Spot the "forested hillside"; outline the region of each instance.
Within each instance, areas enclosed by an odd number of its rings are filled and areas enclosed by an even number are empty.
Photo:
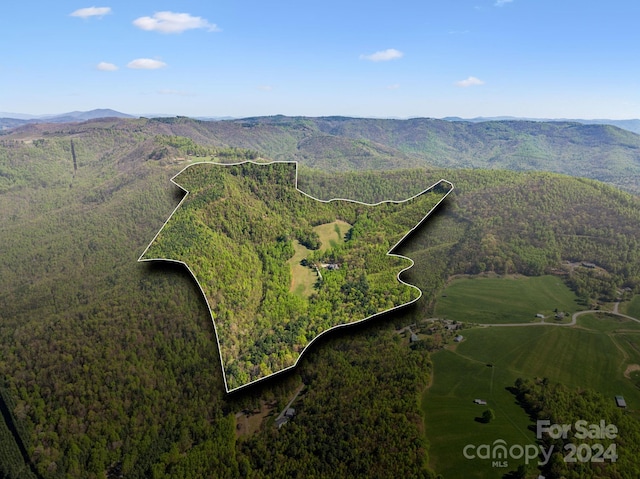
[[[539,172],[520,173],[500,171],[462,170],[413,170],[386,172],[384,181],[380,181],[380,174],[373,172],[349,172],[338,175],[312,170],[303,170],[300,187],[320,197],[331,197],[339,191],[348,197],[362,197],[365,201],[378,196],[398,197],[418,189],[425,176],[440,175],[456,184],[455,197],[429,225],[400,251],[423,264],[423,273],[438,284],[430,263],[443,264],[448,275],[464,273],[474,274],[490,271],[506,274],[518,272],[530,275],[538,275],[549,271],[564,274],[586,303],[598,299],[612,299],[616,297],[616,289],[626,287],[637,288],[640,284],[640,245],[637,240],[640,229],[640,200],[632,195],[595,181]],[[591,269],[564,264],[568,263],[593,263],[600,267]],[[422,268],[417,267],[405,273],[412,279]]]
[[[424,118],[402,120],[325,117],[318,118],[274,116],[221,121],[199,121],[183,117],[127,120],[105,119],[70,125],[41,124],[25,126],[14,131],[7,137],[27,139],[59,134],[82,135],[122,135],[152,138],[159,134],[188,137],[198,144],[222,148],[239,147],[255,151],[272,160],[296,160],[306,165],[325,170],[376,169],[427,167],[502,169],[518,171],[546,171],[595,179],[615,185],[632,192],[640,192],[640,135],[608,125],[589,125],[567,122],[493,121],[479,123],[457,122]],[[151,153],[148,144],[135,154],[142,157]]]
[[[179,266],[142,264],[135,262],[180,200],[183,193],[168,181],[191,160],[207,158],[229,161],[270,156],[253,145],[254,152],[227,148],[231,144],[213,137],[208,124],[184,119],[167,123],[142,119],[27,128],[0,140],[0,242],[3,262],[0,268],[0,384],[4,400],[33,468],[42,478],[130,477],[344,477],[345,470],[354,477],[429,477],[417,395],[429,381],[429,352],[408,347],[393,329],[428,315],[434,296],[450,274],[489,270],[530,274],[566,269],[566,276],[586,301],[613,295],[615,287],[639,288],[640,199],[601,183],[552,174],[431,168],[377,172],[332,173],[305,168],[299,172],[299,188],[318,197],[340,196],[362,201],[405,198],[444,177],[457,186],[440,211],[397,252],[415,259],[417,265],[402,276],[425,291],[425,296],[410,309],[332,334],[314,345],[295,370],[235,394],[225,395],[214,332],[204,300],[190,275]],[[0,476],[19,477],[28,469],[17,445],[6,441],[13,434],[9,427],[0,429]],[[259,409],[263,403],[272,404],[274,412],[255,435],[236,437],[236,412]],[[306,390],[296,404],[297,416],[278,430],[272,420],[303,382]],[[563,265],[563,261],[595,263],[595,269]],[[289,138],[281,138],[281,151],[289,151]],[[181,133],[194,141],[174,138]]]
[[[207,299],[215,326],[228,390],[233,390],[293,366],[304,349],[319,335],[331,328],[363,320],[374,315],[411,303],[421,296],[416,287],[400,283],[396,277],[411,266],[410,260],[387,254],[410,231],[423,221],[451,190],[451,184],[442,182],[401,203],[387,202],[377,205],[341,200],[322,202],[303,193],[296,188],[297,164],[290,162],[255,163],[247,162],[235,165],[200,163],[192,164],[171,181],[188,191],[188,195],[145,251],[142,261],[169,260],[184,263],[193,274]],[[312,291],[309,295],[296,294],[289,286],[297,279],[288,262],[293,255],[296,243],[307,252],[302,261],[306,266],[298,275],[311,275]],[[338,220],[349,227],[341,244],[323,245],[315,227],[324,225],[334,228]]]

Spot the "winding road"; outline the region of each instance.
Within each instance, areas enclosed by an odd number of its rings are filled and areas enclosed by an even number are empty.
[[[591,310],[580,311],[573,314],[571,322],[567,323],[550,323],[544,322],[544,319],[538,322],[528,323],[513,323],[499,324],[491,323],[482,325],[482,326],[493,327],[509,327],[532,326],[538,326],[542,325],[553,326],[561,326],[563,327],[576,325],[577,317],[585,314],[604,313],[619,316],[640,323],[639,319],[623,314],[618,312],[619,302],[615,302],[613,311]]]

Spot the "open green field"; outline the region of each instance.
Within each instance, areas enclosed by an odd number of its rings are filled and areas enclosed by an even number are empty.
[[[299,296],[304,297],[308,297],[312,294],[314,285],[318,278],[317,273],[311,268],[300,265],[300,261],[307,257],[311,251],[296,240],[292,243],[295,251],[294,256],[287,261],[291,268],[292,280],[290,291]],[[345,236],[351,227],[350,224],[340,220],[316,226],[313,229],[319,236],[321,243],[320,251],[325,251],[345,241]]]
[[[554,309],[568,313],[567,322],[572,313],[581,309],[576,296],[558,277],[548,275],[539,277],[495,278],[476,277],[456,279],[449,284],[436,304],[435,313],[437,317],[472,323],[487,324],[523,323],[540,321],[535,314],[543,314],[548,322],[558,322],[554,317]]]
[[[313,229],[319,236],[321,243],[320,251],[325,251],[330,248],[337,246],[339,244],[344,243],[346,234],[352,226],[348,223],[341,220],[335,220],[337,221],[316,226]]]
[[[296,240],[294,240],[293,245],[295,253],[287,262],[291,268],[292,281],[291,284],[290,291],[299,296],[304,297],[309,297],[313,291],[313,287],[317,279],[317,273],[311,268],[301,265],[300,261],[308,256],[310,250]]]
[[[586,314],[579,317],[577,326],[589,329],[589,330],[607,332],[621,333],[625,331],[640,331],[640,323],[623,317],[605,313],[595,313],[593,314]]]
[[[631,301],[620,304],[619,310],[624,314],[640,319],[640,295],[634,295]]]
[[[612,399],[616,395],[623,394],[631,411],[640,411],[640,390],[634,384],[637,374],[627,370],[630,364],[640,364],[640,324],[633,321],[601,314],[579,316],[577,325],[572,327],[537,326],[505,328],[480,327],[464,331],[466,340],[454,348],[433,353],[434,379],[432,386],[423,395],[422,406],[427,437],[430,441],[430,465],[445,477],[500,478],[506,472],[517,467],[515,462],[506,469],[494,468],[488,460],[466,459],[462,452],[466,444],[491,444],[501,438],[508,443],[525,445],[534,440],[534,433],[526,429],[530,423],[526,413],[515,404],[515,398],[506,388],[512,386],[518,377],[547,377],[553,382],[560,382],[572,387],[593,389]],[[495,411],[496,420],[489,424],[482,424],[473,420],[489,407]],[[487,406],[479,406],[472,403],[475,398],[487,400]]]

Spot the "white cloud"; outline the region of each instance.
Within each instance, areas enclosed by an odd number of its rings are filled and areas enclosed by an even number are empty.
[[[97,7],[93,6],[95,7],[82,8],[75,11],[70,14],[70,16],[84,18],[95,17],[93,16],[101,17],[112,12],[110,7]]]
[[[273,90],[273,86],[269,85],[262,85],[258,86],[258,88],[259,90],[268,92]]]
[[[388,49],[376,52],[372,54],[368,55],[360,55],[360,59],[363,59],[376,62],[383,61],[387,61],[402,58],[404,55],[404,53],[395,49]]]
[[[136,59],[128,63],[126,67],[133,69],[157,69],[162,68],[167,66],[167,64],[161,61],[152,59],[144,58],[139,58],[141,59]]]
[[[496,0],[494,6],[499,7],[505,6],[504,5],[512,2],[514,0]]]
[[[118,66],[114,64],[106,62],[101,62],[97,64],[96,68],[101,71],[114,71],[118,70]]]
[[[479,85],[483,85],[485,82],[475,77],[471,76],[467,78],[467,79],[456,82],[455,85],[466,88],[467,87],[475,86]]]
[[[200,17],[193,16],[187,13],[176,13],[168,11],[157,12],[151,17],[147,16],[139,18],[133,21],[133,24],[140,29],[148,31],[156,31],[162,33],[181,33],[187,30],[196,29],[206,29],[209,31],[220,31],[217,25],[209,23],[207,20]]]
[[[398,84],[392,84],[385,87],[389,90],[395,90],[400,88],[400,85]]]

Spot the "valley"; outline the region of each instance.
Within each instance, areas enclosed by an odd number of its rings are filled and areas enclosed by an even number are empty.
[[[481,439],[532,440],[529,417],[508,390],[519,379],[547,378],[568,388],[567,396],[594,390],[610,402],[612,395],[623,394],[629,406],[627,438],[637,426],[637,372],[627,367],[639,363],[635,322],[583,314],[575,326],[473,327],[460,332],[466,338],[452,350],[424,340],[413,347],[395,331],[440,313],[459,321],[476,314],[475,323],[490,323],[494,315],[526,322],[564,310],[609,308],[620,299],[619,311],[637,318],[640,277],[640,199],[629,192],[638,186],[632,165],[635,137],[611,129],[521,124],[519,128],[553,132],[595,134],[615,139],[579,153],[594,159],[608,147],[610,165],[630,163],[627,177],[599,177],[619,187],[584,178],[590,169],[574,163],[576,178],[542,170],[525,158],[521,170],[458,168],[478,164],[447,160],[447,166],[381,147],[386,135],[378,135],[374,145],[352,139],[309,142],[307,150],[298,150],[299,135],[316,136],[321,129],[357,128],[345,119],[310,120],[275,118],[215,124],[182,118],[97,120],[77,124],[28,125],[0,137],[0,240],[3,256],[0,278],[0,372],[3,395],[37,475],[44,478],[81,477],[290,477],[294,470],[302,476],[352,477],[393,475],[397,477],[457,477],[453,457],[464,439],[463,429],[486,426],[473,420],[482,412],[472,399],[495,401],[496,420],[480,431]],[[279,159],[300,160],[297,188],[318,199],[345,198],[368,203],[409,198],[445,177],[456,187],[430,219],[408,236],[395,251],[416,263],[400,277],[424,292],[414,304],[362,324],[331,331],[313,343],[295,369],[227,395],[214,327],[201,290],[182,265],[135,262],[185,194],[169,181],[186,166],[206,159],[225,163]],[[236,412],[260,409],[265,402],[281,412],[302,382],[306,392],[295,401],[296,417],[278,430],[268,414],[253,434],[236,436]],[[0,464],[8,478],[28,469],[17,448],[3,440]],[[452,275],[494,275],[470,280],[471,290],[445,293]],[[566,170],[571,164],[569,150],[554,147],[551,154]],[[496,128],[511,136],[515,125],[500,122],[482,129]],[[477,299],[491,295],[497,300],[494,313]],[[517,276],[524,286],[516,288],[496,286]],[[496,137],[484,145],[498,148],[506,141]],[[329,227],[316,233],[338,241]],[[597,266],[563,269],[565,262]],[[461,311],[441,300],[457,298]],[[486,363],[494,363],[493,390]],[[395,124],[371,120],[367,128]],[[292,277],[282,283],[289,295]],[[74,171],[71,140],[78,160]],[[472,475],[473,462],[461,466]],[[619,477],[635,477],[631,468]],[[528,383],[533,395],[539,386]]]

